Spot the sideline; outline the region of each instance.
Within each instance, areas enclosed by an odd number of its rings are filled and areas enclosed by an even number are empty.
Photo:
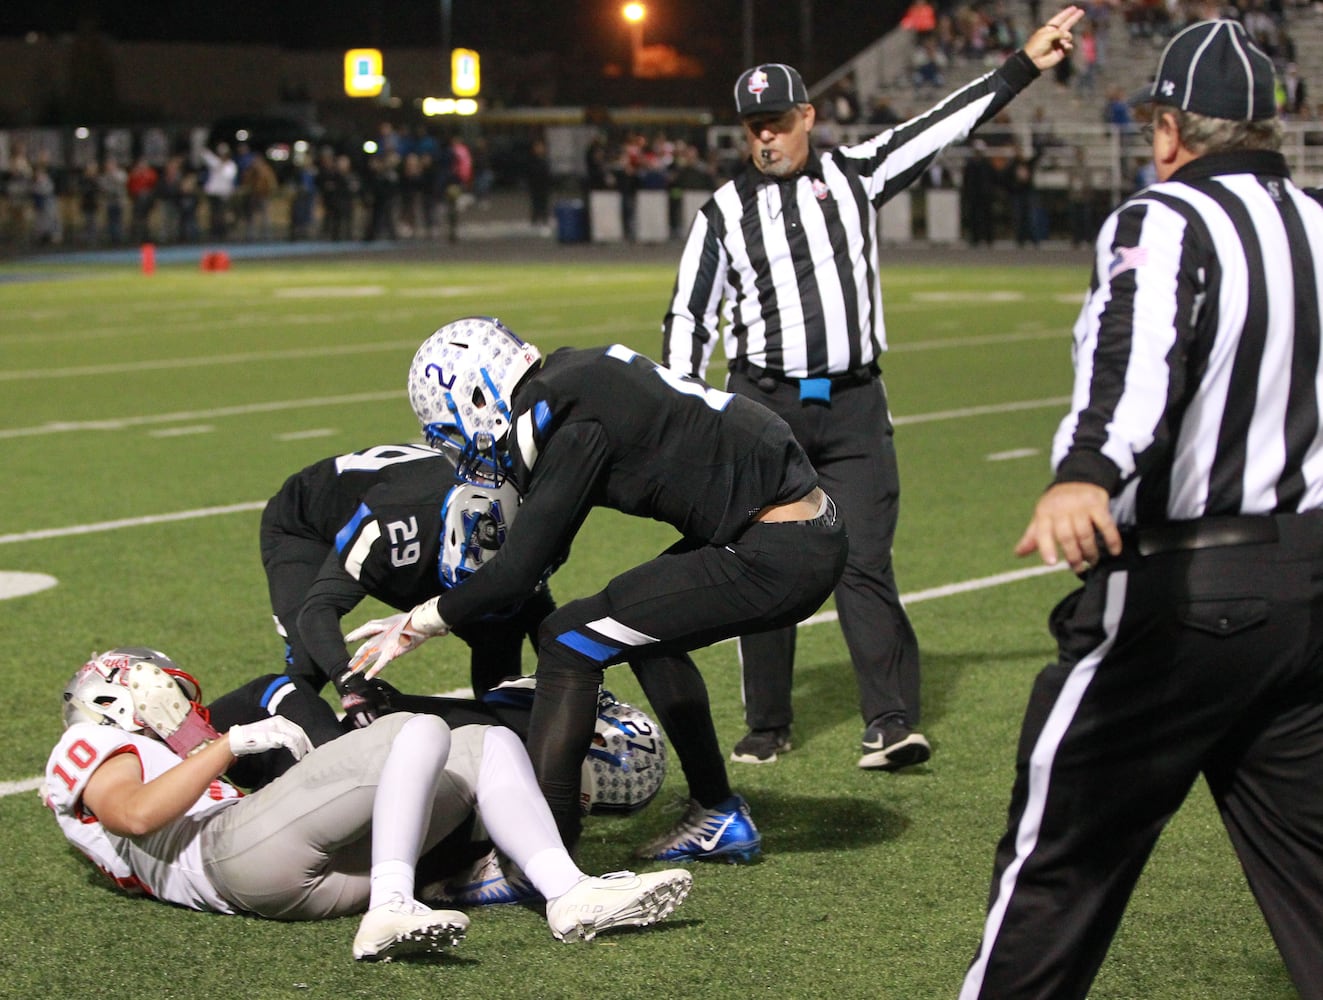
[[[1017,571],[1012,571],[931,588],[908,595],[902,595],[902,601],[908,605],[930,600],[1003,585],[1065,569],[1065,563],[1060,563],[1055,566],[1040,565]],[[0,798],[32,791],[40,788],[43,779],[39,777],[0,783]],[[834,610],[806,618],[800,625],[807,626],[831,622],[838,618]],[[715,645],[736,641],[730,638]]]

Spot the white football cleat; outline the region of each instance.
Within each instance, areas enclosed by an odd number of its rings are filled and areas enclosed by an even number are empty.
[[[398,955],[440,952],[459,943],[463,939],[470,920],[464,913],[452,910],[434,910],[416,901],[397,894],[386,903],[370,909],[364,914],[353,942],[353,955],[356,960],[370,959],[388,961]]]
[[[626,871],[612,873],[599,877],[585,877],[567,892],[547,904],[547,919],[554,938],[565,942],[588,941],[601,931],[620,926],[648,926],[667,916],[684,900],[692,887],[692,876],[687,870],[672,869],[639,875]]]

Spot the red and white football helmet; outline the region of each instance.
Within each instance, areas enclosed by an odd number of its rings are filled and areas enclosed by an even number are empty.
[[[65,687],[62,697],[63,723],[66,728],[78,722],[114,726],[129,732],[157,736],[183,757],[218,736],[209,723],[209,715],[200,703],[202,694],[200,684],[164,653],[145,647],[122,647],[94,656],[79,669]]]

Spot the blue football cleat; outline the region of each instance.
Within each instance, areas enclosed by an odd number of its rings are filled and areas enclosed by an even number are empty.
[[[761,836],[752,819],[747,802],[740,795],[734,795],[708,810],[695,800],[691,800],[683,817],[671,830],[636,850],[635,858],[664,861],[718,860],[732,862],[749,862],[761,853]]]

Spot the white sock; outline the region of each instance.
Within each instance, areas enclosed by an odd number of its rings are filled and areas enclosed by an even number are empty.
[[[490,837],[500,850],[518,866],[546,899],[552,899],[564,893],[584,876],[564,847],[554,820],[535,778],[526,750],[515,734],[507,729],[492,727],[485,734],[476,795],[479,813]]]
[[[548,902],[569,891],[574,885],[587,876],[579,869],[565,849],[561,847],[547,849],[537,853],[521,866],[526,876]]]
[[[372,824],[372,859],[369,908],[381,905],[397,892],[413,900],[416,863],[421,850],[438,784],[450,749],[450,730],[439,717],[419,715],[405,722],[394,739],[382,768],[374,801]]]
[[[370,892],[369,909],[382,905],[390,901],[393,896],[400,895],[407,900],[413,898],[415,877],[415,865],[401,860],[388,860],[372,865],[370,872]]]

